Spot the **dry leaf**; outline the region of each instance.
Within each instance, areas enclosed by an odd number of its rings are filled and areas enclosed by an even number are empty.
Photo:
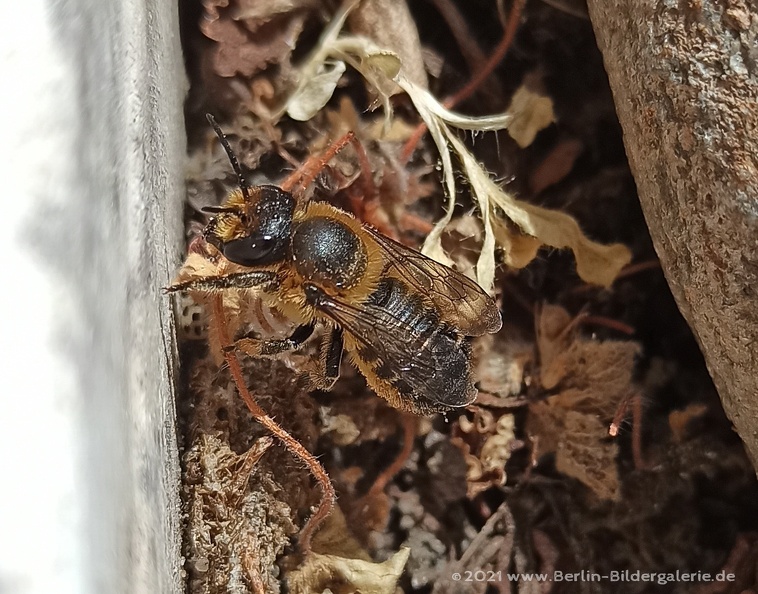
[[[287,112],[294,120],[305,121],[309,120],[324,107],[331,97],[346,67],[345,63],[340,61],[330,61],[322,64],[321,70],[313,75],[291,95],[287,103]]]
[[[494,286],[496,237],[494,229],[502,213],[521,230],[523,235],[530,236],[542,244],[557,248],[570,248],[576,256],[578,275],[587,282],[607,286],[611,284],[620,270],[631,260],[631,252],[623,245],[604,246],[591,241],[583,235],[576,221],[567,214],[542,208],[516,199],[499,188],[450,128],[487,131],[508,128],[514,119],[510,113],[481,117],[468,117],[449,111],[424,88],[411,80],[404,64],[397,68],[400,60],[394,52],[377,46],[372,40],[363,37],[339,35],[345,19],[355,4],[345,4],[324,32],[315,50],[300,70],[298,87],[284,106],[284,112],[289,109],[294,98],[299,101],[303,88],[308,87],[311,79],[321,73],[327,60],[340,60],[354,67],[377,92],[385,113],[384,131],[391,130],[393,112],[389,97],[395,84],[399,85],[409,96],[438,148],[442,162],[444,181],[449,201],[446,215],[438,222],[429,234],[422,249],[424,254],[450,266],[452,262],[441,246],[441,233],[451,221],[456,193],[454,172],[449,148],[450,143],[462,162],[464,171],[479,205],[485,231],[483,246],[477,264],[477,280],[484,289],[491,292]],[[505,255],[510,263],[526,265],[528,256],[536,254],[536,243],[525,239],[518,242],[515,252]],[[500,237],[509,240],[502,247],[509,249],[514,247],[511,237],[501,232]],[[322,91],[332,87],[321,86]],[[319,94],[319,103],[325,99]],[[310,112],[304,109],[301,116]]]
[[[668,419],[674,442],[680,443],[684,441],[687,435],[689,425],[694,419],[702,417],[707,411],[707,405],[700,403],[688,405],[684,410],[675,410],[670,413]]]
[[[539,383],[544,390],[558,391],[555,395],[530,405],[527,431],[536,443],[536,457],[552,451],[556,453],[556,469],[581,481],[602,499],[616,499],[619,494],[619,482],[616,466],[617,442],[608,440],[608,424],[619,404],[634,388],[633,377],[635,362],[640,350],[639,344],[631,341],[598,341],[585,339],[576,335],[576,321],[562,307],[546,305],[540,309],[537,320],[537,346],[540,364]]]
[[[577,479],[586,485],[601,499],[618,499],[620,485],[615,461],[619,450],[615,442],[604,439],[607,435],[607,424],[600,421],[597,417],[573,411],[567,410],[564,417],[565,435],[570,437],[559,441],[556,453],[556,470]]]
[[[461,432],[451,439],[451,443],[462,450],[467,466],[466,480],[467,486],[467,495],[471,500],[478,494],[493,486],[501,486],[506,482],[505,466],[515,448],[514,445],[517,441],[515,435],[515,417],[511,414],[496,413],[483,409],[475,409],[473,421],[464,416],[460,416],[458,426]]]
[[[305,17],[302,12],[277,16],[271,11],[262,10],[260,5],[250,3],[242,14],[265,14],[265,17],[249,19],[224,9],[229,9],[229,0],[204,0],[205,14],[199,25],[204,35],[218,43],[212,56],[213,68],[220,77],[232,77],[238,74],[249,77],[263,69],[268,65],[288,60],[297,39],[303,27]]]
[[[574,218],[562,212],[546,209],[517,199],[503,191],[481,167],[459,138],[450,135],[449,140],[461,159],[484,218],[486,233],[495,236],[489,219],[498,220],[498,209],[524,233],[538,239],[543,244],[557,248],[570,248],[574,253],[577,263],[577,272],[582,279],[590,283],[609,286],[623,267],[631,260],[631,253],[625,246],[618,244],[607,246],[596,243],[584,236]],[[494,268],[480,268],[484,262],[480,260],[477,272],[479,283],[486,289],[492,286],[494,279]],[[486,238],[482,258],[487,247]]]
[[[410,548],[403,548],[383,563],[314,553],[309,553],[301,567],[287,575],[287,581],[291,594],[316,594],[328,591],[344,594],[395,594],[396,585],[410,554]]]
[[[542,242],[536,238],[512,228],[513,226],[507,221],[495,217],[492,221],[492,226],[495,239],[498,245],[502,250],[504,263],[508,266],[519,269],[525,267],[536,257],[539,250],[542,246]]]
[[[351,32],[369,38],[379,47],[389,50],[402,61],[407,76],[416,84],[425,88],[428,84],[417,27],[405,0],[365,0],[349,15],[348,22]],[[397,72],[388,76],[392,80]]]
[[[526,85],[522,85],[515,93],[507,110],[514,117],[508,128],[508,133],[522,149],[529,146],[534,140],[538,132],[550,125],[555,119],[552,99],[530,89]]]

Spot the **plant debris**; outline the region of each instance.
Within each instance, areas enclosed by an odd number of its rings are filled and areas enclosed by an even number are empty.
[[[620,592],[737,592],[755,589],[758,481],[725,417],[695,341],[675,307],[657,262],[637,201],[602,64],[586,14],[557,2],[470,3],[455,1],[204,0],[195,7],[182,5],[183,39],[191,85],[186,110],[189,140],[187,222],[188,255],[178,279],[195,279],[239,270],[198,237],[207,220],[200,209],[220,203],[237,182],[204,117],[207,112],[217,116],[251,185],[277,182],[350,130],[364,149],[375,190],[367,196],[358,180],[365,163],[349,148],[330,159],[308,191],[310,199],[331,202],[391,237],[463,272],[496,297],[504,315],[502,332],[472,341],[478,399],[466,409],[431,418],[408,417],[371,393],[362,377],[347,365],[331,392],[314,391],[308,375],[320,353],[317,335],[293,352],[256,360],[239,354],[240,370],[232,368],[211,312],[221,298],[225,331],[232,337],[287,337],[293,328],[276,307],[264,307],[254,291],[227,290],[211,298],[181,295],[176,304],[183,367],[181,413],[186,524],[184,549],[189,593],[390,594]],[[250,415],[231,377],[238,371],[266,417],[320,461],[338,495],[335,508],[305,551],[295,550],[297,536],[323,500],[320,488],[303,464]],[[624,571],[734,573],[733,582],[561,581],[556,574]],[[545,581],[514,580],[507,574],[545,574]]]

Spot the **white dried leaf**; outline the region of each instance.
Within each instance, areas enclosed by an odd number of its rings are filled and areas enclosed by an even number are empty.
[[[460,139],[453,135],[448,138],[462,162],[467,176],[471,184],[472,191],[481,205],[486,203],[496,217],[495,207],[501,209],[503,213],[525,233],[539,239],[543,244],[557,248],[571,248],[577,261],[577,272],[582,279],[590,283],[606,286],[610,285],[624,266],[631,260],[631,252],[622,244],[604,245],[591,241],[584,235],[575,219],[565,213],[544,208],[521,201],[503,191],[479,164]],[[483,274],[490,272],[477,270],[478,280],[487,291],[492,285],[482,284],[489,279]],[[492,227],[485,225],[485,234],[494,233]]]
[[[352,592],[364,594],[395,594],[397,581],[402,573],[410,553],[410,548],[404,547],[383,563],[377,563],[360,559],[352,559],[331,555],[323,555],[311,552],[306,558],[304,564],[288,576],[289,591],[295,594],[312,594],[316,592],[322,592],[331,587],[340,586],[340,592]]]
[[[555,121],[552,99],[536,92],[523,85],[515,92],[507,112],[513,115],[513,120],[508,128],[509,134],[522,149],[531,145],[539,131],[545,128]]]
[[[310,119],[320,111],[330,99],[346,67],[345,63],[341,61],[329,61],[323,63],[321,71],[313,75],[301,86],[295,92],[288,100],[286,111],[293,119],[300,121],[306,121]]]

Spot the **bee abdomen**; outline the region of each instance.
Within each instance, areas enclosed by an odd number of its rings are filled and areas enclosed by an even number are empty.
[[[438,313],[426,304],[420,296],[411,293],[403,283],[396,279],[383,279],[370,297],[368,302],[383,310],[380,322],[396,328],[398,344],[403,347],[398,349],[393,359],[382,360],[369,348],[361,350],[361,356],[370,363],[373,359],[373,371],[379,379],[388,383],[401,395],[414,403],[414,409],[420,412],[440,411],[469,404],[477,396],[471,380],[470,357],[470,346],[456,329],[440,321]]]

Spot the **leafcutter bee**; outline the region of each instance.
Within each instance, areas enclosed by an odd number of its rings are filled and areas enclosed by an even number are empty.
[[[242,337],[234,346],[253,356],[270,356],[300,347],[310,336],[317,325],[325,328],[318,373],[313,384],[328,390],[337,379],[343,350],[366,378],[369,386],[396,408],[420,414],[446,411],[472,403],[477,395],[471,375],[471,351],[467,337],[497,332],[501,327],[501,315],[494,301],[473,281],[459,273],[383,235],[346,212],[327,203],[296,198],[291,192],[273,185],[250,186],[246,183],[237,159],[221,129],[209,117],[237,175],[239,185],[221,206],[204,209],[213,215],[202,236],[230,262],[238,265],[234,273],[175,282],[168,291],[214,292],[226,289],[248,289],[257,291],[264,303],[298,324],[292,335],[286,340],[266,340]]]

